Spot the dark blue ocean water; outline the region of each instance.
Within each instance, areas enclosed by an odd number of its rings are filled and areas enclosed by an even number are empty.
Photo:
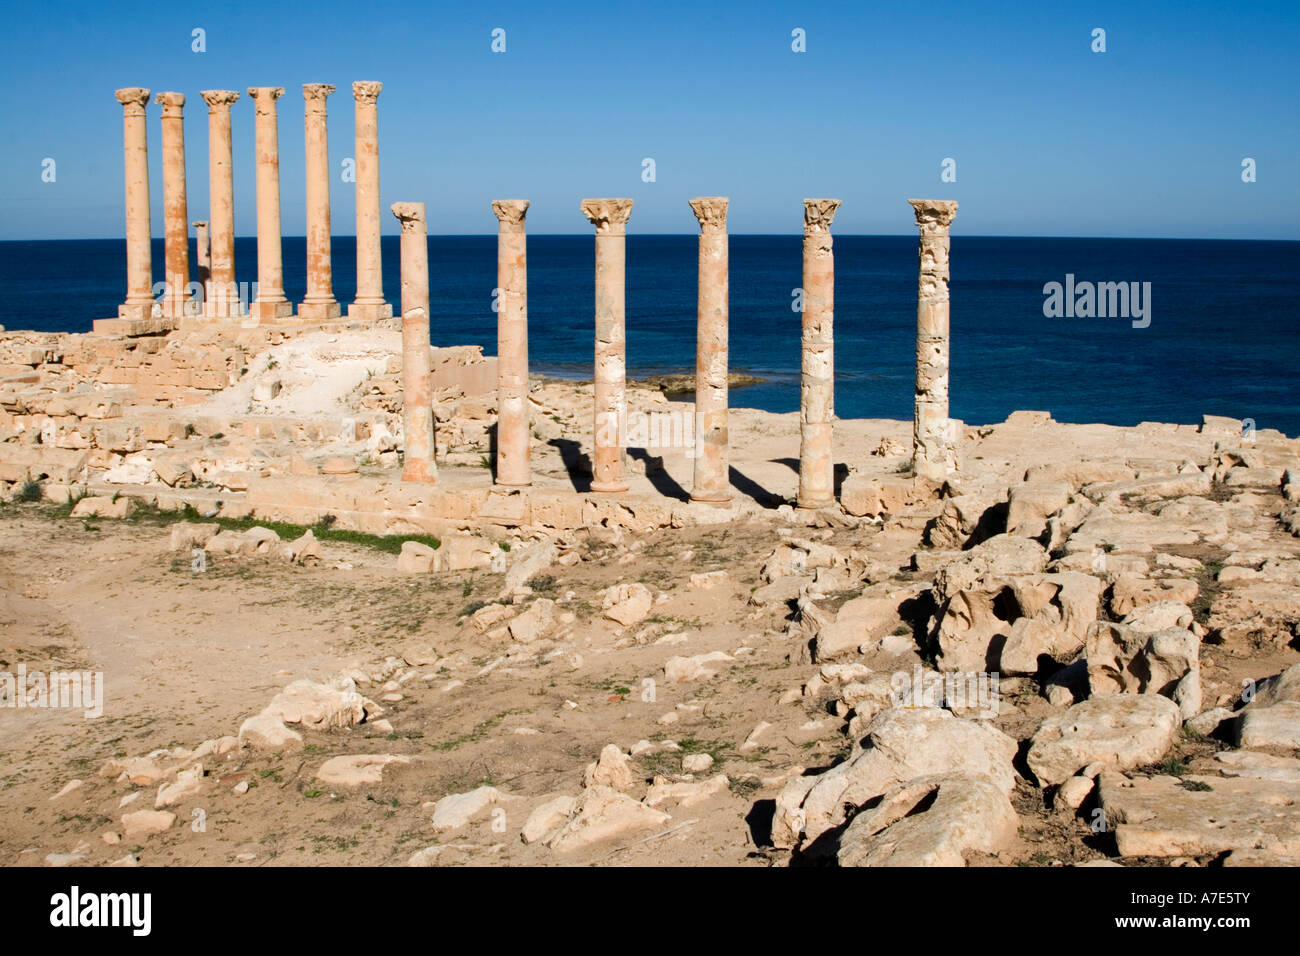
[[[952,243],[952,414],[972,424],[999,421],[1015,409],[1049,409],[1058,420],[1132,425],[1144,419],[1193,423],[1205,412],[1254,419],[1258,427],[1300,434],[1300,403],[1294,383],[1300,352],[1300,306],[1296,297],[1300,242],[1245,241],[1003,238],[956,236]],[[836,236],[836,412],[842,417],[912,417],[917,238]],[[731,241],[731,365],[769,378],[769,383],[733,391],[732,404],[783,412],[798,410],[800,316],[791,309],[792,292],[801,282],[801,236],[732,236]],[[0,242],[0,326],[86,332],[93,318],[113,316],[126,288],[123,240]],[[697,237],[632,235],[627,240],[627,329],[629,374],[694,369]],[[589,378],[593,345],[593,240],[589,235],[528,237],[530,348],[533,370]],[[490,298],[496,282],[496,238],[476,236],[429,239],[433,344],[477,343],[493,355],[497,333]],[[1139,330],[1124,318],[1045,319],[1043,286],[1068,274],[1080,281],[1151,282],[1151,325]],[[354,292],[355,244],[351,237],[336,237],[333,248],[336,297],[346,304]],[[305,239],[284,239],[285,293],[296,303],[305,293]],[[399,303],[398,239],[383,238],[385,289],[390,302]],[[256,276],[256,241],[237,240],[237,275],[248,282]],[[154,240],[155,272],[161,273],[162,243]]]

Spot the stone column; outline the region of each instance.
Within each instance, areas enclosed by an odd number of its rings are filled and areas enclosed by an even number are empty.
[[[119,319],[144,319],[151,316],[153,307],[149,178],[147,147],[146,108],[151,91],[141,88],[124,88],[116,91],[115,96],[124,109],[125,208],[127,267],[127,294],[125,302],[118,309]]]
[[[348,317],[371,321],[392,317],[392,306],[384,301],[381,249],[377,101],[383,83],[370,81],[353,82],[355,105],[355,121],[357,289],[355,301],[348,308]]]
[[[425,203],[398,202],[391,207],[401,226],[400,250],[403,370],[404,481],[436,483],[435,439],[431,394],[431,354],[429,300],[427,229]]]
[[[284,94],[284,88],[278,87],[248,88],[248,93],[255,103],[258,277],[258,294],[250,309],[250,314],[260,320],[274,320],[293,316],[293,306],[285,297],[283,289],[277,115],[276,100]]]
[[[526,486],[531,483],[530,464],[530,440],[526,254],[525,216],[530,204],[528,200],[499,200],[492,203],[493,211],[499,221],[498,251],[498,402],[496,484],[506,486]]]
[[[195,280],[203,290],[203,303],[207,303],[211,292],[209,279],[211,275],[209,225],[208,221],[195,221],[190,225],[194,226],[196,241],[196,257]]]
[[[326,98],[337,89],[333,84],[303,84],[305,112],[307,287],[306,295],[298,309],[300,319],[317,320],[333,319],[341,316],[341,308],[332,291],[330,181],[327,127]]]
[[[178,319],[186,315],[192,297],[189,292],[189,244],[183,114],[185,96],[177,92],[159,92],[154,101],[162,107],[162,162],[164,205],[164,230],[165,290],[161,302],[164,317]]]
[[[698,252],[697,355],[695,402],[694,474],[691,501],[725,504],[731,499],[727,456],[729,276],[729,254],[726,221],[729,200],[724,197],[699,197],[689,202],[700,224]]]
[[[624,443],[626,422],[625,349],[625,235],[633,200],[625,198],[582,200],[580,210],[596,227],[595,250],[595,313],[593,479],[591,490],[597,492],[620,492],[628,490],[623,475]]]
[[[835,199],[806,199],[803,246],[801,372],[801,434],[798,507],[806,509],[822,508],[834,504],[833,437],[834,403],[833,307],[834,297],[834,265],[830,227],[841,202]]]
[[[234,244],[232,150],[230,106],[239,99],[239,92],[226,90],[207,90],[200,92],[209,109],[210,240],[210,274],[204,312],[207,317],[237,317],[243,315],[243,306],[239,298],[236,283]]]
[[[913,465],[915,474],[928,479],[943,480],[954,466],[954,452],[949,433],[949,228],[958,207],[957,202],[948,200],[910,200],[920,232]]]

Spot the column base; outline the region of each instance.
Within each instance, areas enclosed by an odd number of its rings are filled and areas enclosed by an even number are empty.
[[[531,487],[531,481],[520,482],[500,481],[494,481],[493,487],[504,489],[525,489]]]
[[[375,303],[362,303],[354,302],[348,306],[347,317],[351,319],[366,321],[375,321],[393,318],[393,308],[391,304],[385,302]]]
[[[286,300],[259,300],[252,303],[249,310],[249,316],[256,319],[279,319],[292,317],[294,313],[293,304]]]
[[[299,318],[307,320],[327,320],[341,317],[342,313],[341,305],[333,299],[315,301],[305,300],[299,304],[297,314]]]
[[[241,302],[237,300],[229,303],[205,303],[203,318],[224,319],[242,318],[247,315]]]
[[[404,482],[415,482],[429,484],[437,484],[437,471],[435,462],[417,459],[405,461],[400,480]]]
[[[953,469],[944,462],[935,462],[924,459],[913,458],[913,472],[916,477],[942,482],[948,478]]]
[[[821,510],[825,508],[836,506],[836,499],[832,496],[824,499],[797,499],[796,504],[796,508],[800,510],[813,511]]]
[[[147,320],[153,316],[154,301],[150,299],[146,302],[129,302],[119,305],[117,315],[118,319],[135,320]]]
[[[600,493],[619,493],[628,491],[628,484],[621,482],[593,482],[589,489],[593,492]]]
[[[164,298],[160,304],[162,317],[177,320],[199,314],[199,304],[189,296],[179,300]]]
[[[720,496],[707,493],[702,493],[698,495],[693,492],[690,497],[690,502],[722,507],[729,506],[733,498],[729,495]]]

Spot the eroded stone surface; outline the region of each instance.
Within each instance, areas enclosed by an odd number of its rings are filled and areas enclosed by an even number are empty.
[[[1103,773],[1100,778],[1100,800],[1121,855],[1150,857],[1199,856],[1237,850],[1256,850],[1277,858],[1300,856],[1300,813],[1296,809],[1296,785],[1289,781],[1243,777],[1227,778],[1196,775],[1180,778],[1166,775],[1128,779],[1119,773]]]
[[[1043,787],[1062,783],[1082,768],[1097,764],[1124,770],[1155,763],[1166,754],[1176,739],[1181,723],[1181,716],[1176,703],[1154,694],[1121,694],[1084,701],[1044,720],[1034,735],[1026,760]]]
[[[1014,842],[1020,821],[1006,793],[988,779],[977,777],[945,776],[911,781],[886,793],[877,805],[856,815],[840,838],[837,860],[841,866],[965,866],[967,853],[978,852],[993,854],[1006,849]]]

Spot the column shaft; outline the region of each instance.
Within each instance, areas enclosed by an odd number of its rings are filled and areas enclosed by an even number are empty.
[[[202,288],[202,301],[206,306],[210,293],[210,281],[211,272],[209,223],[205,221],[196,221],[191,224],[195,230],[195,246],[196,252],[195,275],[195,281]]]
[[[498,406],[496,472],[495,483],[505,486],[526,486],[531,483],[527,307],[526,238],[524,218],[530,203],[526,200],[501,200],[492,202],[493,210],[499,221],[498,250]]]
[[[293,315],[293,306],[285,297],[283,289],[281,217],[280,201],[277,116],[276,101],[284,92],[284,88],[249,88],[248,92],[255,102],[255,122],[257,201],[258,292],[249,313],[261,321],[287,318]]]
[[[320,320],[336,318],[341,315],[341,307],[334,297],[332,289],[330,186],[327,123],[327,98],[337,87],[327,84],[304,84],[305,117],[307,284],[306,295],[297,312],[301,319]]]
[[[236,282],[234,242],[232,148],[230,107],[239,97],[238,91],[208,90],[200,93],[209,107],[210,250],[210,272],[204,314],[209,317],[238,317],[244,313]]]
[[[119,318],[142,319],[150,317],[153,309],[151,240],[146,115],[145,109],[151,91],[141,88],[124,88],[116,91],[116,97],[124,109],[125,220],[126,226],[127,280],[127,298],[118,310]]]
[[[623,467],[626,421],[625,300],[625,246],[626,226],[633,203],[632,199],[588,199],[581,202],[581,211],[596,226],[595,249],[595,311],[594,391],[593,479],[591,490],[598,492],[621,492],[627,490]]]
[[[436,483],[435,438],[431,394],[431,359],[426,204],[398,202],[391,207],[401,226],[400,250],[403,370],[404,481]]]
[[[954,467],[955,453],[949,433],[949,228],[957,209],[956,201],[932,200],[910,200],[920,230],[913,466],[916,476],[942,481]]]
[[[371,321],[392,317],[392,308],[384,299],[381,248],[378,139],[377,124],[377,99],[383,83],[366,81],[353,83],[355,106],[357,290],[355,301],[349,306],[348,317]]]
[[[717,504],[730,502],[728,459],[728,336],[729,314],[729,254],[726,221],[729,200],[724,197],[700,197],[689,202],[699,222],[697,317],[697,367],[696,371],[694,467],[692,500]]]
[[[175,92],[159,92],[154,101],[162,106],[162,161],[164,204],[164,235],[165,287],[161,305],[163,314],[167,318],[178,319],[186,315],[192,298],[188,290],[189,278],[188,224],[183,114],[185,95]]]
[[[834,352],[833,345],[834,269],[832,239],[829,229],[841,201],[832,199],[805,199],[805,225],[803,247],[800,426],[801,432],[798,507],[809,509],[826,507],[834,503],[833,425],[834,417]]]

